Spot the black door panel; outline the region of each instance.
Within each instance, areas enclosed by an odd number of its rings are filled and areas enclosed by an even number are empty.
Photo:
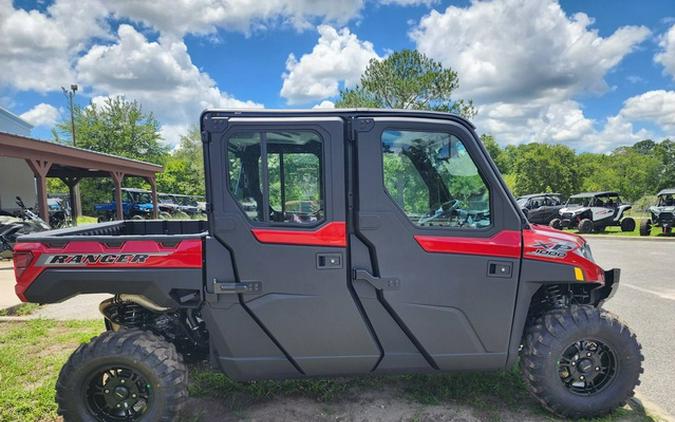
[[[249,318],[263,330],[278,351],[263,356],[255,355],[262,362],[276,362],[281,354],[300,374],[313,375],[362,373],[371,370],[381,357],[381,351],[351,292],[350,269],[345,265],[347,247],[334,247],[335,243],[316,233],[329,226],[343,227],[346,220],[344,161],[344,123],[340,117],[261,119],[231,118],[224,133],[209,146],[210,176],[214,182],[210,183],[211,197],[221,199],[213,202],[211,231],[219,242],[231,251],[237,282],[254,281],[261,283],[262,291],[239,295],[238,305],[249,313]],[[293,134],[299,139],[309,133],[321,139],[321,149],[303,150],[303,144],[298,144],[291,135],[287,144],[284,135]],[[222,332],[236,330],[226,312],[212,312],[212,323]],[[319,154],[321,179],[318,184],[310,177],[298,177],[317,161],[310,154]],[[343,259],[343,264],[330,267],[321,264],[319,256]],[[305,198],[308,185],[321,190],[322,198]],[[252,231],[267,233],[273,243],[260,242]],[[228,138],[237,136],[239,140],[235,150],[227,151]],[[240,371],[255,376],[257,371],[254,367],[241,365]],[[284,172],[281,162],[288,163],[297,158],[294,169]],[[235,355],[229,356],[218,347],[221,360],[236,359]],[[277,134],[275,143],[268,142],[267,132]],[[266,149],[268,161],[247,154],[265,154]],[[346,246],[346,233],[343,228],[341,235]],[[306,245],[307,237],[316,241]],[[265,180],[266,170],[270,176]]]
[[[511,266],[511,275],[506,277],[488,277],[489,264],[496,256],[454,253],[430,253],[421,248],[413,236],[424,235],[487,239],[505,230],[520,231],[519,217],[470,133],[457,125],[419,119],[400,119],[374,118],[374,124],[359,126],[371,129],[357,133],[356,160],[358,174],[355,205],[357,235],[368,248],[368,253],[352,250],[353,261],[369,259],[374,275],[382,278],[395,277],[400,280],[400,289],[379,289],[360,282],[357,290],[384,350],[383,366],[394,356],[422,357],[431,368],[447,369],[478,367],[499,367],[505,364],[518,280],[520,256],[498,257],[499,261]],[[489,210],[492,220],[488,226],[466,216],[481,214],[452,212],[457,218],[444,216],[445,208],[430,216],[408,217],[384,187],[382,135],[386,130],[448,133],[462,141],[489,190]],[[425,161],[418,158],[421,148],[407,153],[414,162],[407,167],[423,173],[417,182],[422,186],[435,181],[439,176],[424,170]],[[430,193],[438,198],[427,198],[430,204],[435,200],[452,204],[450,192],[438,190]],[[376,312],[373,297],[377,298],[381,308]],[[452,159],[457,151],[447,151],[447,159]],[[384,315],[388,315],[389,324],[383,323]],[[404,335],[409,341],[399,341]]]

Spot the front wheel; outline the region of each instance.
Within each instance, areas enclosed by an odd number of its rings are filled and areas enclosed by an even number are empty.
[[[60,372],[56,387],[56,399],[59,414],[63,416],[64,421],[139,421],[175,421],[187,396],[187,370],[174,346],[152,333],[140,330],[124,330],[116,332],[108,331],[80,346],[70,357]]]
[[[521,365],[524,378],[530,392],[545,408],[560,416],[568,418],[587,418],[603,416],[624,405],[628,399],[634,395],[634,389],[639,383],[639,375],[643,373],[641,347],[634,334],[613,315],[603,310],[588,305],[553,310],[536,319],[527,329],[521,356]]]
[[[642,219],[640,225],[640,235],[643,236],[649,236],[651,231],[652,226],[651,221],[650,219]]]
[[[559,230],[563,230],[562,221],[560,218],[554,218],[549,222],[549,226],[553,228]]]
[[[578,231],[583,234],[590,233],[593,231],[594,227],[594,223],[589,219],[583,219],[579,222],[578,227]]]
[[[620,224],[622,232],[631,232],[635,230],[636,224],[634,219],[629,217],[627,217],[622,220]]]

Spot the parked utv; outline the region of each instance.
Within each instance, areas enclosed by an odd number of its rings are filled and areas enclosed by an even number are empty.
[[[581,193],[570,197],[564,207],[559,210],[561,221],[559,222],[555,220],[551,221],[550,225],[555,228],[576,228],[580,233],[603,232],[607,226],[620,226],[622,231],[627,232],[632,232],[635,228],[635,220],[630,217],[625,217],[624,213],[633,207],[629,204],[625,204],[622,202],[618,192],[589,192],[587,193]],[[561,227],[557,227],[559,223]]]
[[[554,220],[560,218],[559,211],[563,206],[563,202],[559,193],[540,193],[521,196],[517,198],[517,202],[530,223],[544,225],[548,225]],[[560,224],[556,224],[552,227],[560,228]]]
[[[123,214],[125,219],[144,219],[151,218],[153,209],[152,197],[149,191],[141,189],[129,188],[121,188],[122,202],[122,206]],[[116,206],[114,190],[112,193],[112,198],[111,202],[99,204],[95,204],[95,209],[99,222],[110,221],[114,219]]]
[[[649,236],[651,232],[652,227],[656,226],[661,228],[664,234],[668,235],[672,233],[673,226],[675,225],[675,188],[665,189],[657,194],[658,201],[656,205],[649,208],[650,218],[641,220],[640,231],[640,236]]]
[[[205,162],[208,221],[136,220],[103,223],[85,228],[71,228],[20,237],[15,249],[16,292],[23,301],[54,303],[79,294],[107,292],[115,296],[100,304],[107,331],[77,349],[62,369],[56,384],[58,411],[65,421],[88,420],[167,421],[177,419],[187,396],[187,369],[183,360],[205,358],[235,380],[474,370],[504,370],[519,361],[529,390],[544,407],[558,415],[575,418],[601,416],[626,403],[638,383],[643,357],[634,333],[602,306],[618,289],[620,269],[604,270],[595,263],[588,244],[579,236],[528,223],[468,120],[438,111],[346,110],[271,111],[267,110],[205,111],[200,118]]]

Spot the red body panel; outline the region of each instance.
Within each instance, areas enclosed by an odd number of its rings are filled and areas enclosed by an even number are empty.
[[[305,245],[335,247],[347,247],[346,226],[346,222],[330,222],[314,230],[296,230],[281,228],[255,228],[251,230],[253,234],[259,242],[263,243],[296,245]]]
[[[523,258],[528,259],[563,264],[581,268],[584,274],[584,281],[599,282],[604,284],[604,270],[594,262],[573,251],[580,249],[585,245],[586,241],[580,236],[554,229],[547,226],[535,225],[531,225],[531,229],[523,230],[523,239],[524,245]],[[557,247],[558,255],[546,255],[541,252],[555,250]]]
[[[15,267],[16,283],[15,290],[17,295],[22,301],[26,301],[24,293],[41,272],[47,268],[189,268],[202,268],[202,243],[201,239],[190,239],[181,241],[174,246],[167,246],[153,240],[128,240],[118,247],[109,247],[100,242],[83,240],[70,242],[61,247],[49,247],[41,243],[28,243],[18,242],[15,246],[15,263],[21,259],[25,265],[28,253],[32,257],[27,265],[22,268]]]
[[[520,231],[504,230],[489,238],[456,237],[423,235],[415,235],[414,238],[423,249],[428,252],[458,254],[489,256],[511,258],[520,258],[521,254],[521,235]]]
[[[542,261],[578,267],[583,271],[584,281],[604,282],[604,270],[592,261],[574,251],[583,247],[586,241],[580,236],[553,229],[546,226],[533,225],[528,229],[523,230],[521,244],[521,232],[509,230],[502,231],[489,238],[477,238],[423,235],[416,235],[415,239],[426,252],[489,256],[517,259],[521,257],[521,251],[524,259]]]

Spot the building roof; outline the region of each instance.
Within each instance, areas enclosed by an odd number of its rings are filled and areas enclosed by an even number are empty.
[[[28,132],[32,130],[34,126],[25,120],[15,114],[4,108],[0,106],[0,117],[10,120],[15,124],[23,128]]]
[[[585,192],[573,195],[569,198],[589,197],[604,196],[610,196],[619,195],[619,192],[615,191],[601,191],[597,192]]]
[[[110,172],[118,172],[133,176],[150,177],[163,170],[162,166],[146,162],[88,150],[4,132],[0,132],[0,156],[34,160],[43,160],[52,163],[48,177],[59,177],[68,175],[77,176],[108,176]]]

